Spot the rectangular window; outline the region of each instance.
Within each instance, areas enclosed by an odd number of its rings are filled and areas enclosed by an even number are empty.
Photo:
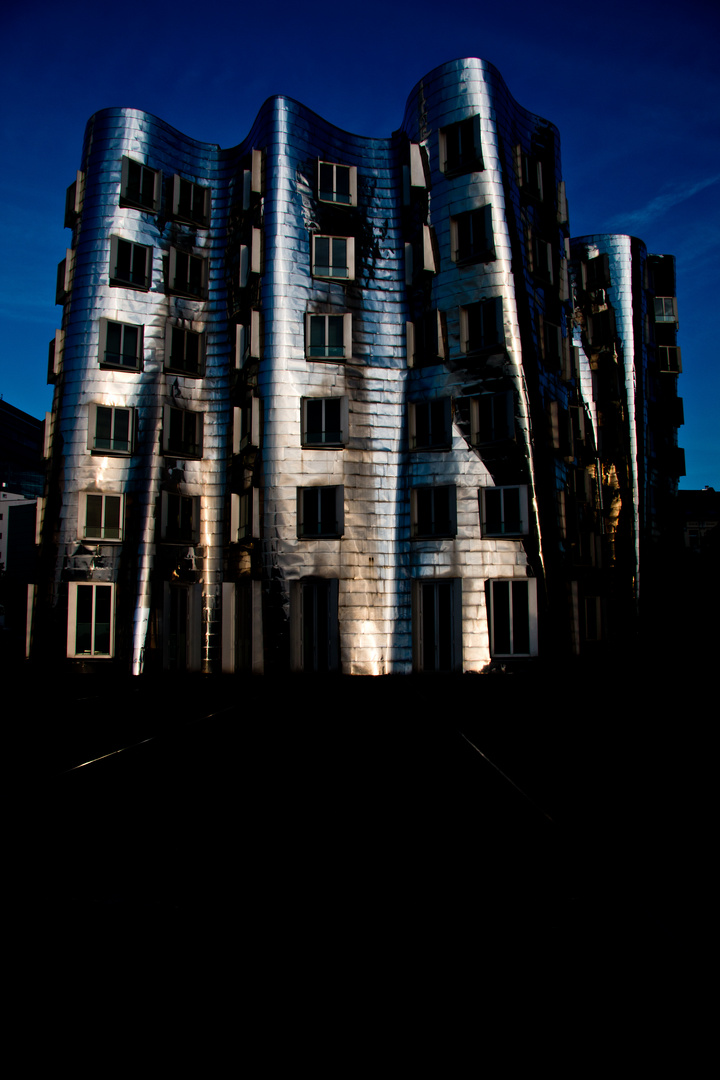
[[[435,673],[446,673],[462,671],[462,579],[419,580],[413,581],[413,667],[416,672]]]
[[[299,538],[338,538],[344,533],[344,486],[318,486],[298,488],[297,507],[298,521],[297,532]]]
[[[166,404],[164,408],[163,433],[163,452],[168,455],[185,458],[190,457],[202,457],[203,414],[173,407]]]
[[[69,298],[72,287],[72,277],[74,265],[74,253],[69,249],[67,249],[65,258],[58,264],[56,280],[56,296],[55,303],[58,305],[64,305]]]
[[[62,369],[62,364],[64,348],[64,332],[61,328],[55,331],[55,337],[49,342],[47,382],[50,384],[55,382]]]
[[[656,296],[654,299],[654,313],[655,323],[667,323],[674,324],[678,328],[677,301],[675,297],[668,297]]]
[[[338,397],[336,398],[302,398],[302,446],[322,448],[334,448],[346,446],[348,439],[348,397]]]
[[[311,673],[327,673],[339,670],[340,666],[338,603],[339,583],[336,579],[308,579],[291,583],[290,603],[291,609],[291,670]]]
[[[182,327],[168,323],[166,327],[165,352],[165,370],[176,372],[190,376],[202,376],[204,369],[204,334]]]
[[[509,486],[507,487],[486,487],[481,489],[480,496],[482,531],[483,537],[525,536],[529,531],[528,518],[528,498],[526,486]]]
[[[554,280],[552,250],[551,244],[530,230],[531,250],[531,259],[532,261],[531,270],[534,275],[543,281],[552,284]]]
[[[342,361],[350,358],[352,351],[352,317],[350,313],[342,314],[306,314],[305,323],[306,357],[309,359]]]
[[[312,241],[312,274],[318,277],[329,278],[335,280],[353,280],[355,275],[354,268],[355,257],[353,237],[313,236]]]
[[[479,116],[474,116],[447,126],[439,131],[440,170],[448,175],[470,171],[481,171],[483,167]]]
[[[357,168],[331,163],[320,160],[318,164],[318,196],[321,201],[351,206],[357,206]]]
[[[231,530],[230,543],[237,543],[259,536],[259,497],[260,493],[258,488],[251,488],[239,494],[231,494]]]
[[[448,397],[431,401],[411,403],[409,407],[409,450],[441,450],[450,449],[452,441],[452,417],[451,398]]]
[[[609,308],[587,316],[586,324],[586,334],[589,345],[595,347],[612,345],[616,336],[616,327],[613,309]]]
[[[491,653],[493,657],[511,657],[534,656],[538,653],[537,630],[537,608],[536,579],[504,579],[490,581],[490,611]]]
[[[71,658],[111,658],[114,654],[114,584],[104,584],[71,582],[68,586],[68,613],[67,656]]]
[[[136,208],[155,214],[160,208],[161,181],[161,172],[150,168],[127,157],[122,158],[122,168],[120,205]]]
[[[478,209],[465,212],[451,219],[451,243],[453,260],[459,264],[481,261],[489,261],[495,258],[492,227],[492,207],[487,205]]]
[[[512,391],[484,394],[471,400],[471,428],[473,445],[480,445],[514,439],[515,435],[514,420],[514,399]]]
[[[112,235],[111,240],[110,265],[110,285],[114,286],[129,287],[147,291],[151,286],[152,247],[136,244]]]
[[[90,493],[80,493],[80,528],[82,537],[87,540],[110,541],[120,541],[123,537],[123,495],[109,495]]]
[[[185,179],[176,174],[173,180],[173,215],[176,220],[206,228],[210,219],[210,189]]]
[[[103,366],[128,370],[138,370],[142,369],[143,353],[143,327],[109,320],[104,318],[99,320],[99,363]]]
[[[261,229],[254,227],[250,231],[250,243],[240,245],[240,254],[239,284],[241,288],[246,288],[250,280],[250,275],[260,275],[262,266],[262,233]]]
[[[408,367],[417,367],[434,365],[444,361],[447,354],[446,341],[447,337],[446,322],[446,313],[432,308],[421,319],[406,324],[407,352]]]
[[[162,491],[161,496],[161,539],[166,542],[188,544],[194,544],[198,542],[200,534],[200,498],[193,496],[183,495],[173,492]]]
[[[519,144],[516,148],[516,164],[519,186],[523,192],[541,200],[543,199],[543,169],[541,161],[538,157],[525,153]]]
[[[659,346],[657,349],[660,372],[678,374],[682,373],[681,355],[681,351],[679,347],[669,346]]]
[[[207,285],[208,263],[207,259],[171,248],[169,256],[168,269],[168,292],[177,295],[198,299],[204,299],[207,294]]]
[[[561,366],[563,358],[563,340],[561,327],[546,320],[540,314],[541,330],[541,345],[543,358],[547,366],[557,368]]]
[[[233,454],[239,454],[253,447],[257,448],[260,444],[260,412],[261,400],[256,397],[248,397],[241,406],[233,407]]]
[[[595,291],[608,288],[611,284],[609,265],[609,257],[607,253],[603,253],[581,262],[581,276],[582,288],[586,291]]]
[[[424,486],[411,489],[411,537],[416,538],[453,538],[457,533],[456,490],[454,486]]]
[[[460,309],[461,350],[465,353],[472,353],[502,346],[504,341],[502,298],[498,297],[472,304]]]
[[[75,225],[82,208],[83,195],[84,189],[84,174],[77,170],[76,177],[76,181],[69,186],[66,191],[66,197],[64,221],[64,227],[73,229]]]
[[[113,454],[127,455],[132,454],[134,430],[134,411],[129,408],[90,404],[89,411],[88,448],[92,451]]]

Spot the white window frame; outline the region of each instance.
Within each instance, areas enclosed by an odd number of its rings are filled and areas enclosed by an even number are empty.
[[[348,312],[307,312],[305,316],[305,354],[307,360],[333,363],[342,363],[350,359],[352,354],[352,315]],[[325,355],[319,356],[311,354],[312,342],[312,319],[318,320],[323,319],[325,323],[324,338],[324,348],[326,352],[330,347],[328,343],[328,322],[330,318],[342,318],[343,343],[342,347],[343,351],[342,356],[335,356]]]
[[[164,455],[181,459],[201,459],[203,455],[203,439],[204,413],[192,410],[182,409],[166,404],[163,408],[163,422],[162,445]],[[169,448],[170,438],[171,418],[173,413],[181,413],[183,417],[188,416],[194,417],[196,441],[193,445],[197,445],[198,452],[190,452],[183,447],[181,451]],[[183,418],[183,429],[186,423]],[[184,436],[183,443],[187,443]]]
[[[92,543],[104,544],[109,543],[121,543],[124,535],[124,516],[125,502],[124,495],[115,493],[103,493],[95,491],[87,491],[79,493],[79,516],[78,527],[80,537]],[[100,535],[90,534],[88,530],[87,518],[88,514],[88,501],[91,497],[102,499]],[[108,499],[117,499],[119,503],[119,524],[117,536],[105,536],[107,503]]]
[[[483,538],[498,538],[519,537],[529,535],[529,512],[528,489],[526,485],[512,485],[496,486],[488,485],[480,489],[481,499],[481,534]],[[505,501],[507,492],[518,492],[520,518],[519,529],[505,529]],[[487,521],[487,509],[488,495],[493,500],[499,500],[501,508],[501,517],[499,529],[491,528]]]
[[[349,413],[348,396],[339,396],[305,397],[301,398],[301,436],[302,446],[311,449],[340,449],[346,446],[349,440]],[[340,440],[326,441],[325,436],[333,433],[327,431],[325,416],[325,404],[330,401],[338,401],[340,405]],[[321,404],[323,417],[321,433],[322,437],[319,441],[308,441],[308,422],[307,417],[308,405],[312,402]]]
[[[111,406],[100,403],[91,403],[88,407],[88,448],[91,452],[107,456],[129,456],[133,453],[135,437],[135,409],[128,407],[122,406]],[[97,447],[97,409],[110,409],[113,414],[112,425],[114,430],[114,413],[123,412],[129,414],[128,435],[129,449],[122,449]]]
[[[152,282],[152,247],[147,245],[139,244],[114,235],[110,239],[110,251],[109,284],[114,287],[128,288],[148,292]],[[139,284],[135,281],[117,277],[117,268],[120,243],[131,245],[131,268],[134,262],[136,249],[145,251],[145,265],[143,283]]]
[[[335,236],[326,234],[312,235],[312,276],[326,280],[340,283],[355,280],[355,238],[351,236]],[[332,242],[338,240],[344,241],[346,245],[345,274],[333,274],[329,275],[318,273],[316,269],[316,244],[318,240],[329,240],[329,257],[330,261],[328,269],[335,269],[335,265],[332,261]]]
[[[101,659],[113,659],[115,649],[115,584],[104,582],[69,582],[68,587],[68,613],[66,654],[68,658]],[[89,652],[77,652],[77,615],[78,593],[81,588],[92,589],[91,622],[91,647]],[[95,652],[97,589],[110,589],[109,651],[105,652]]]
[[[314,485],[297,488],[297,534],[299,539],[340,539],[344,533],[344,485]],[[312,523],[323,524],[319,492],[333,490],[335,494],[335,518],[333,524],[337,525],[337,530],[332,532],[306,531],[304,505],[304,492],[317,492],[318,508],[318,514],[312,518]]]
[[[122,159],[120,205],[135,208],[147,213],[155,214],[159,212],[162,187],[162,176],[161,172],[131,158],[124,156]],[[130,164],[136,165],[144,172],[153,174],[153,200],[151,206],[141,200],[134,199],[128,193]],[[141,174],[141,189],[143,185],[143,178]]]
[[[230,543],[238,543],[255,538],[259,538],[260,532],[260,490],[256,487],[252,487],[241,493],[231,493]]]
[[[167,291],[170,295],[176,295],[199,301],[207,299],[208,289],[209,260],[205,257],[171,247],[169,253]],[[190,287],[190,273],[193,262],[200,265],[200,281],[199,292],[192,291]],[[177,264],[179,255],[188,258],[187,271],[187,278],[182,282],[177,282],[178,270]]]
[[[176,220],[203,228],[208,228],[210,223],[211,205],[211,188],[186,179],[175,173],[173,179],[173,216]],[[203,210],[201,215],[187,214],[181,213],[180,207],[182,188],[183,183],[190,186],[190,205],[194,207],[196,191],[202,192]]]
[[[195,331],[185,325],[179,325],[175,322],[168,320],[165,333],[165,353],[164,370],[182,375],[190,378],[203,376],[205,368],[205,331]],[[183,334],[183,353],[187,353],[187,341],[190,336],[198,339],[198,361],[196,371],[173,363],[173,352],[172,348],[173,330]]]
[[[99,340],[98,355],[99,365],[113,370],[126,371],[142,371],[144,355],[144,329],[142,324],[133,324],[114,319],[102,318],[99,321]],[[122,342],[124,342],[126,328],[137,331],[137,349],[133,365],[112,362],[106,359],[108,330],[108,325],[114,325],[122,328],[121,334]]]
[[[357,168],[354,166],[349,166],[339,163],[330,162],[323,159],[318,159],[317,168],[317,184],[318,200],[322,202],[331,203],[337,206],[357,206]],[[337,198],[337,169],[347,169],[349,174],[349,202],[345,202]],[[321,194],[321,187],[320,178],[322,165],[333,170],[333,189],[331,198],[324,198]]]
[[[508,578],[491,579],[488,583],[489,593],[490,650],[492,658],[524,658],[538,655],[537,579],[533,578]],[[510,651],[502,651],[502,642],[497,643],[497,608],[499,601],[499,592],[495,587],[508,584],[510,598],[515,588],[527,586],[527,601],[528,651],[524,652],[517,651],[513,648],[515,636],[513,622],[513,604],[511,599],[506,613],[509,630]]]
[[[200,542],[200,496],[193,496],[182,493],[161,491],[160,538],[162,542],[188,546],[193,546]],[[178,537],[168,536],[168,526],[170,514],[169,496],[176,497],[181,500],[190,500],[192,504],[192,530],[190,535]]]
[[[444,451],[452,448],[452,397],[445,397],[424,401],[408,403],[409,450],[413,452],[432,451]],[[419,442],[417,433],[418,425],[418,416],[419,412],[427,412],[427,428],[429,435],[427,439]],[[435,439],[433,430],[433,413],[439,404],[442,409],[442,428]]]
[[[495,305],[495,322],[498,333],[498,340],[486,343],[484,329],[481,335],[482,341],[471,348],[471,343],[469,337],[469,310],[477,305],[475,304],[460,308],[460,327],[461,351],[466,354],[490,351],[494,349],[505,349],[504,313],[502,297],[491,297],[477,302],[480,311],[482,312],[485,305]]]
[[[457,493],[455,485],[419,485],[410,489],[411,529],[411,538],[421,540],[433,540],[454,539],[457,534]],[[425,492],[430,494],[431,511],[430,515],[431,527],[430,531],[419,532],[420,526],[418,504],[420,498],[425,499]],[[448,492],[448,531],[442,530],[438,527],[446,521],[439,522],[436,505],[436,494],[442,490]]]

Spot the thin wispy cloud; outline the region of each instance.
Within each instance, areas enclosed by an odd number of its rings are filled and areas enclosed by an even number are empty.
[[[616,215],[609,220],[608,225],[609,231],[617,231],[637,233],[648,223],[662,216],[673,207],[687,200],[706,188],[720,182],[720,173],[688,185],[673,185],[651,200],[643,207],[637,210]]]

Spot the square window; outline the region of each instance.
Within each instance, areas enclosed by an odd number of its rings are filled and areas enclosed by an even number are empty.
[[[462,671],[462,579],[418,580],[413,581],[413,667],[416,672],[435,673],[446,673]]]
[[[196,299],[204,299],[207,294],[207,283],[208,261],[204,258],[171,247],[168,264],[168,292],[177,295],[185,296]]]
[[[207,227],[210,219],[210,189],[185,179],[176,174],[173,180],[173,215],[176,220],[202,227]]]
[[[471,171],[479,171],[483,169],[479,116],[474,116],[440,129],[439,137],[440,170],[447,175]]]
[[[350,358],[352,351],[352,317],[350,313],[341,314],[306,314],[305,321],[306,358],[317,360],[328,360],[341,362]]]
[[[90,404],[89,411],[88,447],[91,451],[115,455],[128,455],[132,453],[134,433],[134,410],[130,408],[106,406]]]
[[[123,509],[124,497],[120,495],[108,495],[92,493],[80,493],[80,531],[83,539],[99,541],[121,541],[123,537]]]
[[[514,439],[515,435],[514,418],[514,399],[512,391],[484,394],[471,400],[471,428],[473,445],[480,445]]]
[[[137,371],[142,368],[143,354],[143,327],[104,319],[99,320],[99,363],[103,366]]]
[[[195,496],[182,495],[174,492],[162,491],[161,496],[161,539],[166,542],[188,544],[194,544],[199,541],[200,531],[200,499]]]
[[[108,659],[114,656],[114,627],[115,585],[107,583],[102,584],[71,582],[68,586],[68,608],[67,657]]]
[[[110,285],[134,288],[147,291],[151,282],[152,248],[148,246],[138,244],[113,236],[111,240],[110,265]]]
[[[202,457],[203,414],[181,409],[166,405],[164,409],[163,432],[163,452],[168,455],[184,458],[193,457],[197,458]]]
[[[357,206],[357,168],[318,160],[318,196],[321,201],[350,206]]]
[[[298,522],[297,533],[299,538],[340,538],[344,531],[344,487],[340,486],[322,486],[298,488],[297,507]]]
[[[536,579],[505,579],[490,581],[490,609],[491,651],[492,657],[508,657],[535,656],[538,652]]]
[[[509,486],[507,487],[486,487],[481,489],[481,527],[483,537],[525,536],[528,532],[528,499],[526,486]]]
[[[424,486],[411,489],[411,537],[416,538],[453,538],[457,533],[456,490],[454,486]]]
[[[495,258],[492,227],[492,209],[489,204],[478,209],[465,212],[451,219],[451,240],[453,261],[461,264],[482,261],[489,261]]]
[[[324,448],[336,448],[345,446],[348,441],[348,397],[337,397],[335,398],[302,398],[302,445],[307,447]]]
[[[159,211],[161,187],[161,173],[129,158],[123,156],[122,166],[120,205],[136,208],[152,213]]]
[[[432,401],[411,403],[409,407],[409,442],[410,450],[441,450],[450,449],[452,440],[452,418],[451,399],[449,397]]]
[[[460,309],[461,350],[465,353],[474,353],[504,345],[504,335],[502,298],[498,297],[472,304]]]
[[[179,373],[189,376],[201,376],[204,371],[204,334],[168,322],[166,328],[165,351],[165,370]]]
[[[354,256],[354,237],[312,236],[312,272],[314,276],[338,280],[354,280]]]

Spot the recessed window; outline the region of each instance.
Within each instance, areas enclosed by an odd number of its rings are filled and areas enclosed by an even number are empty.
[[[542,355],[546,365],[556,368],[561,366],[563,355],[563,340],[561,327],[548,321],[540,315],[541,325],[541,341]]]
[[[483,445],[515,438],[514,421],[514,400],[512,390],[490,394],[484,394],[471,400],[471,425],[473,445]]]
[[[302,444],[307,447],[326,448],[344,447],[348,441],[348,397],[335,397],[333,398],[302,398]]]
[[[89,412],[88,447],[91,451],[115,455],[129,455],[133,448],[134,411],[130,408],[90,404]]]
[[[68,611],[67,656],[71,658],[106,659],[114,656],[114,585],[110,584],[70,582],[68,586]]]
[[[431,401],[411,403],[409,407],[409,440],[410,450],[442,450],[451,448],[451,398],[445,398]]]
[[[248,325],[235,325],[235,367],[241,369],[251,360],[260,359],[260,311],[251,309],[250,316],[250,321]]]
[[[210,219],[210,189],[175,175],[173,181],[173,216],[177,220],[202,227],[206,227]]]
[[[421,580],[413,581],[413,666],[415,671],[427,673],[448,673],[462,670],[462,579]]]
[[[434,365],[444,361],[447,353],[446,344],[447,333],[446,328],[446,313],[432,308],[420,319],[406,324],[407,354],[408,367],[417,367]]]
[[[350,206],[357,205],[357,168],[323,161],[318,161],[318,196],[321,201]]]
[[[666,373],[679,374],[682,372],[681,351],[679,347],[667,346],[661,346],[657,347],[658,361],[660,371]]]
[[[507,487],[486,487],[481,489],[480,496],[482,531],[483,537],[525,536],[528,531],[528,499],[526,486],[509,486]]]
[[[502,298],[497,297],[469,305],[460,309],[461,348],[464,353],[471,353],[481,351],[504,345],[504,339]]]
[[[447,126],[440,130],[439,137],[440,165],[441,171],[449,175],[462,172],[482,170],[483,166],[481,147],[480,119],[477,115]]]
[[[297,507],[298,521],[297,531],[300,538],[339,538],[344,533],[344,489],[341,485],[298,488],[298,503]]]
[[[526,153],[519,144],[516,148],[516,164],[519,186],[523,192],[541,200],[543,199],[543,168],[540,159],[536,156]]]
[[[451,239],[453,260],[459,263],[466,263],[491,260],[495,258],[492,227],[492,209],[489,204],[478,209],[465,212],[451,219]]]
[[[231,494],[231,534],[230,539],[231,543],[237,543],[259,536],[259,497],[260,493],[258,488],[251,488],[244,492]]]
[[[290,583],[291,636],[291,666],[294,671],[312,673],[327,673],[339,670],[340,666],[338,604],[339,584],[337,579],[305,579]]]
[[[531,254],[532,262],[531,269],[534,275],[550,285],[554,280],[552,253],[552,248],[551,244],[531,231]]]
[[[312,236],[312,272],[314,276],[339,280],[350,280],[354,279],[355,246],[354,237]]]
[[[123,537],[123,496],[88,493],[80,493],[80,526],[83,539],[101,541],[120,541]]]
[[[168,264],[168,291],[173,294],[198,299],[204,299],[207,294],[207,283],[208,261],[204,258],[171,247]]]
[[[307,314],[305,323],[306,337],[306,358],[316,360],[327,360],[340,362],[350,358],[352,351],[352,317],[350,313],[342,314]]]
[[[581,266],[581,281],[584,291],[594,291],[610,287],[611,281],[609,267],[609,257],[606,252],[582,261]]]
[[[677,301],[675,297],[666,297],[658,296],[654,298],[654,313],[655,323],[663,323],[678,324],[677,307]]]
[[[161,173],[129,158],[123,156],[122,163],[121,194],[120,205],[136,208],[153,213],[159,211],[161,187]]]
[[[161,496],[161,539],[166,542],[189,544],[194,544],[198,542],[200,533],[200,499],[195,496],[190,496],[172,492],[162,491]]]
[[[233,454],[239,454],[252,447],[258,447],[260,443],[260,399],[256,397],[248,397],[241,406],[233,407]]]
[[[490,608],[491,654],[495,657],[511,657],[536,656],[538,651],[537,630],[537,608],[536,579],[504,579],[490,581]]]
[[[410,491],[411,499],[411,537],[416,538],[450,538],[455,536],[457,531],[456,518],[456,490],[454,486],[427,486],[414,488]]]
[[[129,370],[138,370],[142,367],[143,353],[143,327],[104,319],[100,319],[99,326],[99,363],[104,366]]]
[[[151,281],[152,251],[151,247],[135,243],[113,236],[111,240],[110,265],[110,285],[133,288],[148,291]]]
[[[190,457],[202,457],[203,414],[165,405],[164,410],[163,433],[163,450],[165,454],[183,458]]]
[[[165,370],[176,372],[190,376],[199,376],[203,374],[204,368],[204,334],[182,327],[168,323],[166,329],[166,339]]]

